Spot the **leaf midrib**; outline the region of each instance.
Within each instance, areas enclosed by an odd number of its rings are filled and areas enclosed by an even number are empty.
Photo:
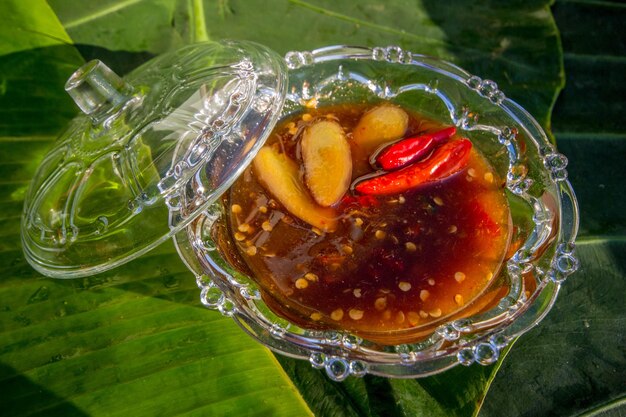
[[[70,21],[64,22],[64,26],[66,30],[92,21],[113,13],[122,9],[133,5],[139,3],[144,0],[125,0],[125,1],[115,4],[112,6],[103,8],[96,12],[86,16]]]
[[[612,400],[587,409],[580,413],[571,417],[582,417],[603,416],[606,414],[599,414],[607,411],[612,410],[620,408],[622,411],[626,409],[626,395],[622,395]]]

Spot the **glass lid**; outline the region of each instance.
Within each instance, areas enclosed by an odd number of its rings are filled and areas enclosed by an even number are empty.
[[[247,42],[212,42],[188,46],[149,61],[122,79],[99,61],[91,61],[76,71],[67,82],[66,89],[84,113],[75,118],[41,163],[26,197],[22,222],[22,236],[25,255],[30,264],[45,275],[61,278],[79,277],[108,270],[133,259],[150,250],[183,228],[226,190],[252,159],[276,123],[286,94],[286,68],[281,57],[263,46]]]

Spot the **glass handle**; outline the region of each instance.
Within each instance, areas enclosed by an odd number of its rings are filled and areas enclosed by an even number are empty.
[[[91,117],[94,123],[98,123],[124,103],[129,99],[133,92],[133,88],[107,66],[99,60],[92,60],[81,67],[73,73],[66,83],[65,89],[82,111]]]

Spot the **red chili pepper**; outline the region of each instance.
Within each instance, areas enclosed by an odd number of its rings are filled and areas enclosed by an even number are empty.
[[[360,182],[356,185],[355,189],[363,194],[378,195],[387,195],[400,193],[422,185],[444,179],[458,172],[466,166],[468,162],[472,145],[468,139],[461,139],[446,143],[436,149],[428,159],[414,163],[402,169]]]
[[[410,163],[418,160],[426,156],[438,145],[444,142],[456,133],[456,127],[449,127],[433,133],[429,133],[404,139],[390,146],[378,156],[376,160],[381,167],[386,170],[391,170],[400,168]]]

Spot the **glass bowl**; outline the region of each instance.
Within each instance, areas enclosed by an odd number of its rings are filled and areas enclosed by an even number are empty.
[[[573,247],[578,225],[578,207],[566,172],[567,159],[556,151],[537,122],[520,106],[506,97],[494,82],[471,75],[455,65],[433,58],[411,53],[395,46],[384,48],[332,46],[308,52],[290,52],[285,57],[289,72],[288,92],[281,118],[298,113],[312,106],[329,106],[338,104],[389,101],[447,125],[455,125],[460,134],[470,139],[502,178],[506,178],[506,192],[513,224],[512,245],[505,261],[481,296],[465,306],[463,310],[408,335],[399,333],[396,344],[384,344],[340,330],[311,330],[300,327],[274,314],[264,302],[255,280],[243,271],[228,230],[225,199],[217,201],[175,236],[175,243],[182,258],[196,276],[203,305],[232,318],[248,333],[273,351],[296,358],[308,359],[314,368],[323,368],[331,379],[341,381],[350,375],[362,376],[368,373],[382,376],[408,378],[430,375],[458,365],[493,364],[510,341],[536,325],[551,309],[563,281],[579,267]]]

